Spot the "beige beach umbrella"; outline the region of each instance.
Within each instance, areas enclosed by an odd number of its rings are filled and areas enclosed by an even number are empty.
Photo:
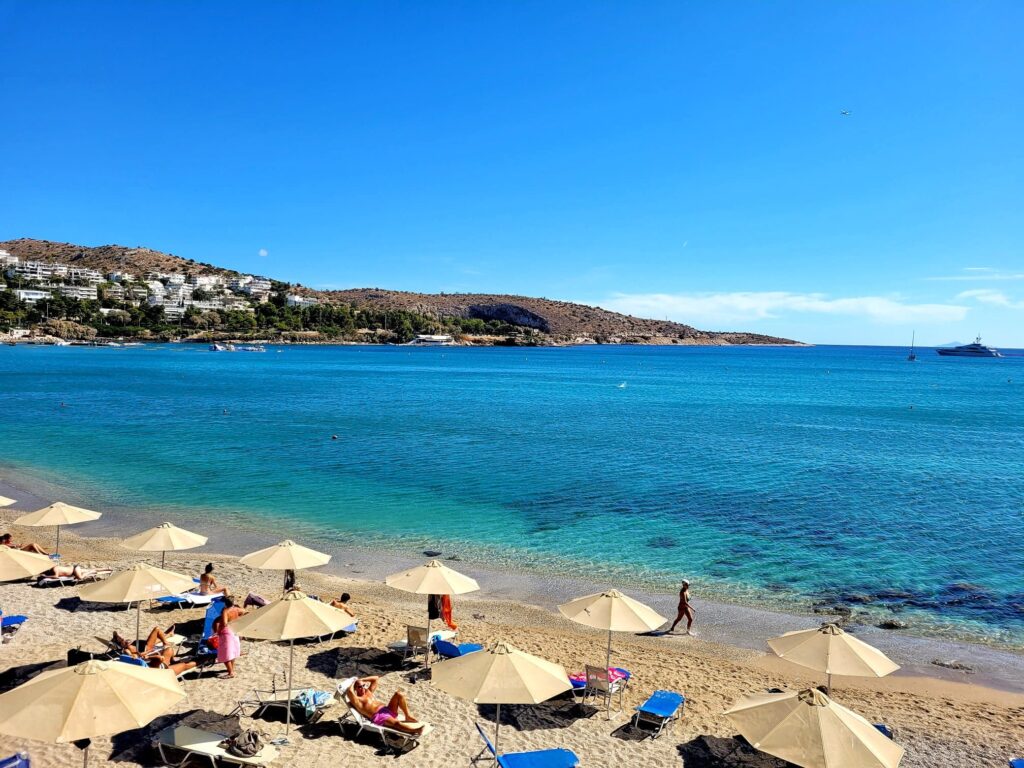
[[[793,663],[827,674],[827,694],[831,695],[831,675],[870,677],[883,677],[901,668],[879,650],[848,633],[834,623],[826,623],[816,629],[794,631],[766,641],[776,655]]]
[[[560,665],[526,653],[505,642],[499,642],[487,649],[442,662],[434,667],[432,681],[434,686],[458,698],[476,703],[497,704],[494,748],[499,753],[500,708],[502,704],[538,704],[572,688],[565,669]]]
[[[16,500],[0,495],[0,507],[5,507],[10,506],[16,503]]]
[[[608,591],[579,598],[558,607],[563,616],[576,623],[587,626],[608,631],[608,641],[606,667],[610,667],[612,632],[616,631],[629,632],[644,632],[654,630],[666,623],[667,619],[642,603],[614,589]]]
[[[0,734],[38,741],[62,743],[116,733],[144,726],[186,697],[172,670],[145,668],[119,662],[91,660],[78,665],[43,672],[16,688],[0,695]],[[88,748],[85,749],[84,765],[88,766]]]
[[[140,637],[141,602],[170,595],[176,595],[190,590],[195,586],[192,578],[178,573],[161,569],[142,563],[137,563],[122,571],[115,573],[105,580],[83,586],[79,592],[80,599],[89,601],[109,603],[138,603],[137,611],[136,643]]]
[[[301,570],[326,565],[330,560],[332,556],[300,545],[291,540],[284,540],[278,544],[243,556],[240,560],[242,564],[259,569],[288,571]]]
[[[300,591],[295,590],[247,615],[239,618],[230,624],[236,634],[242,637],[275,641],[289,641],[288,702],[291,702],[293,677],[294,640],[300,638],[313,638],[337,632],[352,624],[352,617],[347,613],[328,604],[309,597]],[[286,733],[290,728],[292,707],[288,704],[286,720]]]
[[[10,581],[20,579],[33,577],[53,568],[53,562],[48,556],[0,546],[0,582]]]
[[[414,594],[437,595],[459,595],[479,590],[479,584],[472,578],[464,575],[444,565],[435,558],[424,564],[386,577],[385,584],[393,588]],[[430,669],[430,628],[431,620],[428,610],[427,631],[426,668]]]
[[[207,537],[189,531],[176,526],[169,522],[165,522],[155,527],[130,537],[122,541],[122,546],[137,551],[153,552],[158,551],[162,552],[161,569],[165,564],[166,552],[185,550],[202,546],[207,543]]]
[[[55,554],[59,556],[59,542],[60,526],[76,524],[95,520],[101,517],[101,513],[88,510],[70,505],[63,502],[56,502],[44,508],[23,516],[14,521],[14,524],[33,527],[56,526],[56,539]]]
[[[755,748],[805,768],[897,768],[905,750],[883,734],[862,716],[838,704],[815,688],[798,692],[750,696],[738,702],[724,714]]]

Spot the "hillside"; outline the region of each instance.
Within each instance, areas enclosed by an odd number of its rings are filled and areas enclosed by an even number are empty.
[[[495,294],[427,294],[365,288],[336,291],[319,291],[295,285],[288,288],[288,292],[317,299],[322,304],[351,308],[353,327],[378,330],[374,324],[380,322],[386,330],[391,320],[387,313],[406,313],[412,321],[412,329],[418,332],[436,324],[438,331],[461,331],[468,341],[476,343],[498,343],[493,333],[520,332],[536,343],[619,343],[709,345],[760,344],[796,344],[790,340],[752,333],[704,331],[682,323],[638,318],[586,305],[540,298]],[[239,273],[208,264],[146,248],[109,245],[94,247],[23,238],[0,242],[0,248],[22,259],[63,263],[107,272],[121,270],[140,276],[148,271],[231,277]],[[370,324],[359,325],[360,318],[373,318]],[[310,325],[299,319],[298,328],[309,329]]]

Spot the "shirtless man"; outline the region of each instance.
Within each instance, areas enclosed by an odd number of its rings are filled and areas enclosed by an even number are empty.
[[[679,600],[676,617],[668,632],[673,633],[678,623],[685,617],[687,621],[687,626],[685,634],[690,635],[692,625],[694,618],[694,610],[689,601],[689,582],[684,579],[681,584],[681,588],[679,592]]]
[[[331,600],[330,605],[347,613],[350,617],[355,618],[355,614],[351,609],[348,604],[351,599],[350,593],[343,593],[338,600]]]
[[[377,725],[408,733],[418,733],[424,728],[425,724],[416,720],[409,711],[405,695],[399,691],[394,694],[386,706],[373,697],[379,682],[379,675],[356,679],[346,693],[348,702],[357,712]],[[404,715],[405,721],[398,719],[399,714]]]

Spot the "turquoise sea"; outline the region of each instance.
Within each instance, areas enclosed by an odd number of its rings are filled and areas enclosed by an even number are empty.
[[[685,575],[704,596],[790,609],[841,603],[880,617],[897,616],[917,630],[1024,648],[1024,356],[993,360],[941,359],[928,349],[913,364],[896,348],[679,348],[619,347],[534,348],[270,347],[266,353],[213,353],[198,345],[117,348],[0,347],[0,464],[61,483],[96,507],[142,508],[214,521],[254,521],[297,538],[409,551],[431,546],[497,567],[566,574],[668,591]]]

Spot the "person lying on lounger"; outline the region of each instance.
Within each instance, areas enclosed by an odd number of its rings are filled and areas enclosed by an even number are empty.
[[[357,617],[348,604],[351,599],[350,593],[344,593],[336,600],[331,600],[330,605],[335,608],[339,609],[343,611],[353,618]]]
[[[113,635],[113,642],[123,654],[142,659],[152,668],[169,668],[177,675],[196,667],[197,663],[193,661],[174,661],[176,649],[169,641],[168,637],[174,633],[174,624],[165,632],[158,627],[153,627],[141,650],[136,648],[135,644],[120,636],[116,631]]]
[[[43,555],[48,555],[49,553],[42,549],[39,545],[30,542],[22,545],[16,545],[12,540],[12,535],[9,533],[5,533],[0,536],[0,546]]]
[[[57,565],[47,571],[39,575],[38,579],[41,581],[48,578],[71,578],[76,581],[80,581],[94,579],[101,573],[110,573],[109,569],[100,570],[100,569],[89,568],[79,565],[72,566],[64,565]]]
[[[377,725],[406,733],[418,733],[424,728],[425,724],[417,721],[410,713],[405,695],[400,691],[395,693],[386,705],[377,700],[374,696],[379,680],[379,676],[370,676],[356,679],[345,694],[349,703],[360,715]],[[399,713],[405,716],[405,720],[398,720]]]

